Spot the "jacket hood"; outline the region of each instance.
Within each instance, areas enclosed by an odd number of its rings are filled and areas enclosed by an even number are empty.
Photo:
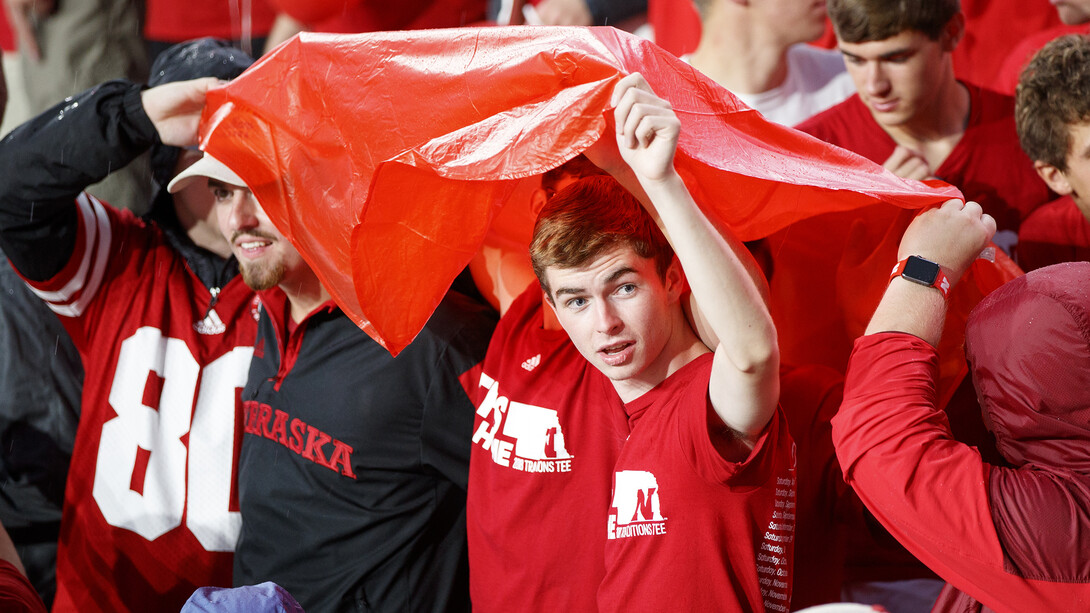
[[[1042,468],[1067,469],[1090,476],[1090,262],[1075,262],[1042,268],[1009,282],[982,300],[971,313],[966,328],[966,352],[986,424],[995,436],[999,451],[1014,466],[1033,465]]]
[[[156,57],[150,69],[149,88],[168,83],[206,77],[215,77],[226,81],[237,77],[254,63],[254,59],[244,52],[231,46],[229,41],[208,37],[175,44]],[[157,142],[151,149],[151,167],[158,191],[165,191],[166,185],[174,175],[180,149]],[[161,206],[162,199],[156,198],[152,206]]]

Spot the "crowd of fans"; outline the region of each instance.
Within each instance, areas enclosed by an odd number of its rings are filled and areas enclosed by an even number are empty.
[[[0,383],[0,609],[16,611],[716,611],[883,610],[890,613],[1090,610],[1090,451],[1090,0],[933,0],[414,0],[398,3],[286,0],[2,0],[0,88]],[[818,215],[744,243],[697,205],[699,188],[673,166],[686,130],[669,98],[635,73],[615,84],[606,134],[582,154],[543,175],[526,198],[536,221],[525,245],[488,238],[412,342],[395,357],[345,312],[312,262],[315,247],[291,240],[237,170],[197,148],[206,95],[303,31],[352,34],[398,30],[613,26],[653,39],[764,118],[846,150],[921,189],[949,183],[964,196],[920,212],[882,204]]]

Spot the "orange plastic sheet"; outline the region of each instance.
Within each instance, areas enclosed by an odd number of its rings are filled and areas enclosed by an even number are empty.
[[[617,80],[629,72],[641,72],[658,94],[671,102],[683,125],[675,164],[701,206],[747,240],[768,236],[794,222],[822,213],[849,210],[881,202],[904,208],[919,208],[961,195],[954,187],[903,181],[871,162],[792,130],[766,121],[724,89],[652,43],[611,28],[520,28],[460,29],[344,35],[302,34],[282,45],[233,82],[210,92],[201,127],[202,146],[237,172],[253,190],[274,224],[294,243],[348,316],[395,355],[416,336],[454,279],[480,247],[495,217],[508,203],[520,181],[533,178],[582,152],[610,127],[610,95]],[[529,227],[503,229],[526,236]]]

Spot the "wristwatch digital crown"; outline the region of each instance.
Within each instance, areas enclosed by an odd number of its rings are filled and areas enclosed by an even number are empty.
[[[948,297],[950,289],[950,282],[937,263],[931,261],[918,256],[913,255],[898,262],[891,273],[890,282],[895,278],[900,277],[918,284],[938,289],[942,294],[944,299]]]

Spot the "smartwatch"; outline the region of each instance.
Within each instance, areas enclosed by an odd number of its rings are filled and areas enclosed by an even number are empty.
[[[942,294],[944,299],[948,297],[950,286],[950,282],[937,263],[918,256],[913,255],[898,262],[891,273],[890,282],[898,276],[918,284],[938,289]]]

